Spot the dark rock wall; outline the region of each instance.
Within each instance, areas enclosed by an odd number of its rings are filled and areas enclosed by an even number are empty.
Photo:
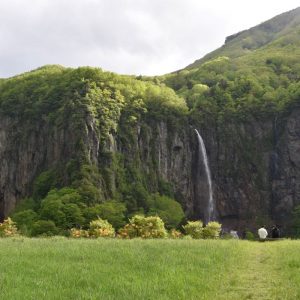
[[[253,120],[245,122],[224,122],[222,126],[198,128],[206,144],[211,169],[218,219],[227,227],[253,227],[262,221],[271,222],[286,223],[294,206],[300,204],[300,109],[295,109],[290,115],[262,121]],[[203,164],[198,154],[198,144],[193,127],[187,124],[180,128],[161,122],[153,122],[149,124],[137,125],[135,138],[129,148],[121,142],[117,136],[111,136],[106,144],[107,150],[113,153],[120,152],[130,160],[138,160],[137,165],[147,174],[154,165],[158,175],[163,179],[173,184],[176,196],[183,204],[189,218],[204,218],[207,203],[207,187]],[[68,160],[76,155],[76,145],[78,138],[71,123],[60,126],[53,126],[41,121],[24,133],[25,124],[21,124],[8,118],[0,118],[0,218],[7,216],[13,209],[20,198],[30,195],[34,178],[41,172],[52,166]],[[91,163],[98,164],[101,172],[101,161],[100,140],[92,117],[87,117],[85,124],[80,131]]]

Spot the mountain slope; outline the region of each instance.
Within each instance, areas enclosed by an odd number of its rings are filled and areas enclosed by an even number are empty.
[[[178,94],[186,98],[188,104],[191,109],[200,108],[205,111],[216,112],[245,117],[251,112],[257,115],[277,111],[281,111],[289,106],[298,96],[300,72],[300,8],[291,11],[276,17],[249,30],[244,31],[229,38],[224,46],[211,53],[180,71],[167,75],[162,78],[166,84],[176,90]]]
[[[255,51],[256,50],[271,44],[276,41],[278,41],[277,45],[278,47],[289,44],[299,45],[300,41],[299,37],[300,35],[300,7],[290,11],[286,12],[256,26],[247,30],[245,30],[227,37],[224,45],[220,48],[208,54],[185,68],[190,69],[201,66],[201,64],[219,56],[227,56],[230,58],[235,58],[243,56]]]

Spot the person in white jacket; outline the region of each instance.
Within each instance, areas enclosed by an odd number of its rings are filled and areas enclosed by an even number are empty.
[[[265,226],[262,226],[259,230],[258,228],[258,233],[260,240],[265,240],[267,238],[268,234],[267,230],[266,230]]]

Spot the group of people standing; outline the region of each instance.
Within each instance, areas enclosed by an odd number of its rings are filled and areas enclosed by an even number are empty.
[[[258,235],[260,240],[265,240],[269,235],[268,230],[267,232],[266,226],[262,226],[262,227],[258,229]],[[275,225],[273,225],[270,231],[270,236],[273,240],[274,239],[280,238],[280,232],[279,228]]]
[[[281,235],[279,227],[277,225],[273,225],[270,230],[269,233],[267,230],[265,225],[258,229],[258,233],[259,239],[260,240],[262,241],[268,239],[266,238],[276,239],[280,238]],[[235,239],[239,239],[238,231],[237,230],[233,230],[227,231],[223,229],[222,232],[222,234],[230,234],[231,238]],[[246,235],[246,231],[244,231],[242,235],[242,239],[247,239]]]

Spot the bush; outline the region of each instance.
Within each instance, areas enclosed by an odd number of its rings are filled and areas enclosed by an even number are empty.
[[[70,231],[70,237],[75,238],[85,238],[89,237],[89,232],[86,230],[79,229],[73,228]]]
[[[169,238],[174,239],[178,239],[183,237],[183,235],[180,231],[173,229],[169,232]]]
[[[83,213],[84,218],[85,216],[85,222],[87,226],[91,221],[96,219],[99,218],[103,219],[108,220],[108,222],[112,224],[114,228],[118,229],[126,224],[125,219],[125,217],[126,207],[124,203],[118,202],[114,200],[110,200],[100,204],[96,204],[95,206],[89,207],[84,208]]]
[[[221,224],[217,222],[209,222],[203,229],[202,235],[203,233],[203,238],[208,239],[212,239],[219,238],[221,230]]]
[[[32,227],[31,235],[34,236],[44,235],[45,236],[52,236],[58,234],[58,229],[53,221],[45,220],[40,220],[36,222],[35,222]]]
[[[129,224],[126,224],[123,228],[119,230],[119,236],[123,238],[134,238],[138,237],[145,238],[163,238],[167,236],[167,232],[164,226],[164,223],[160,217],[156,216],[152,216],[146,217],[138,215],[136,215],[130,219]]]
[[[164,221],[166,228],[170,229],[172,228],[176,228],[180,222],[181,222],[184,217],[184,213],[180,203],[166,196],[162,196],[158,194],[154,194],[151,198],[150,203],[150,209],[148,215],[157,215]]]
[[[53,221],[60,229],[69,229],[77,225],[81,225],[85,222],[80,208],[81,202],[81,197],[76,190],[66,187],[59,190],[54,189],[49,192],[46,197],[42,200],[41,204],[40,215],[40,219]]]
[[[78,205],[73,203],[69,203],[64,205],[62,210],[63,210],[65,217],[65,221],[64,228],[72,228],[73,226],[80,225],[84,223],[84,218],[82,215],[82,213]]]
[[[23,235],[24,234],[30,234],[31,229],[35,221],[37,221],[37,217],[38,218],[36,211],[35,213],[32,209],[25,209],[27,210],[17,212],[13,214],[12,218],[16,223],[17,227]]]
[[[11,237],[16,235],[17,233],[17,228],[15,224],[11,219],[12,218],[7,218],[7,219],[2,222],[4,223],[0,223],[0,237]]]
[[[115,230],[111,224],[106,220],[105,220],[98,218],[99,219],[90,222],[90,225],[89,236],[97,238],[98,237],[114,237],[115,235]]]
[[[188,223],[184,226],[183,226],[185,233],[195,239],[199,239],[203,238],[203,223],[200,219],[199,221],[188,221]]]
[[[248,240],[255,240],[255,235],[250,231],[246,231],[245,234],[245,239]]]
[[[111,201],[107,201],[99,205],[100,211],[99,210],[99,215],[102,219],[106,219],[107,220],[117,229],[125,225],[126,222],[124,221],[125,217],[126,207],[124,203],[119,202],[112,200]]]

